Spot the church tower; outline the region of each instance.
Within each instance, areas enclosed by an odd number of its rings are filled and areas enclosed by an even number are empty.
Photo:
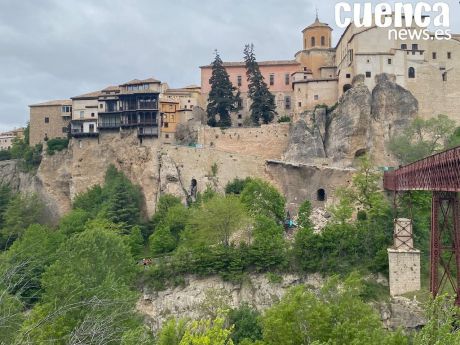
[[[316,18],[314,23],[307,27],[302,31],[303,35],[303,49],[305,50],[317,48],[318,49],[327,49],[331,48],[331,44],[332,28],[327,24],[320,22],[317,13]]]

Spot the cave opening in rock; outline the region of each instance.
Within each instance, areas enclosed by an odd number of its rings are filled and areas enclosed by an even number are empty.
[[[351,84],[345,84],[343,87],[343,93],[344,93],[353,87],[352,86]]]
[[[324,189],[322,188],[321,188],[317,190],[317,201],[321,201],[322,202],[326,201],[326,193]]]

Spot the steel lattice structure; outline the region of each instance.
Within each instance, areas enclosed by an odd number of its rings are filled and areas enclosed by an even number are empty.
[[[430,290],[435,298],[448,283],[457,295],[456,304],[460,306],[460,221],[458,192],[460,191],[460,146],[415,162],[393,171],[385,172],[384,177],[384,188],[395,193],[414,190],[421,190],[432,191],[431,241],[430,256],[431,275],[430,280]]]

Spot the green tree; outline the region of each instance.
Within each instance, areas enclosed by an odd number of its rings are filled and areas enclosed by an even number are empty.
[[[208,99],[207,111],[208,119],[208,125],[215,127],[231,127],[231,120],[230,113],[239,109],[238,104],[241,100],[239,91],[233,86],[226,71],[222,61],[217,51],[216,50],[216,55],[212,65],[212,75],[210,79],[211,88]]]
[[[110,195],[107,201],[105,212],[108,219],[113,222],[119,224],[123,224],[123,225],[128,233],[132,226],[139,224],[140,218],[140,213],[141,193],[138,187],[135,187],[127,178],[123,176],[116,181],[110,191]]]
[[[388,147],[390,150],[401,163],[406,164],[418,160],[447,148],[451,145],[455,144],[455,122],[444,115],[438,115],[437,117],[426,120],[419,118],[414,119],[412,123],[406,128],[402,134],[391,137],[388,143]]]
[[[226,186],[225,189],[225,193],[227,194],[231,194],[240,195],[244,189],[245,185],[252,179],[248,177],[249,178],[243,179],[235,178],[234,180],[229,182]]]
[[[157,345],[179,345],[185,333],[186,329],[187,322],[183,319],[176,320],[174,319],[169,319],[163,326],[161,330],[158,335]]]
[[[445,295],[441,295],[427,304],[426,309],[426,313],[428,321],[421,331],[416,334],[413,341],[413,345],[432,345],[455,344],[460,344],[460,329],[458,326],[458,320],[459,308],[454,306],[454,300]]]
[[[61,233],[53,231],[41,225],[33,224],[26,230],[21,238],[14,242],[7,252],[0,258],[0,274],[8,278],[8,289],[9,293],[20,298],[23,303],[29,306],[38,301],[42,292],[41,283],[41,277],[46,268],[53,263],[57,258],[57,251],[59,247],[64,241],[64,237]]]
[[[30,316],[22,328],[21,339],[29,338],[33,343],[46,343],[52,340],[56,344],[66,344],[77,338],[84,344],[100,344],[103,338],[106,344],[116,343],[128,329],[135,329],[140,326],[140,320],[135,316],[133,311],[137,297],[129,288],[134,277],[135,272],[133,260],[129,249],[120,236],[108,230],[96,227],[86,230],[69,238],[59,250],[57,259],[44,273],[41,281],[43,288],[42,302],[33,309]]]
[[[249,250],[251,263],[257,270],[266,270],[278,268],[286,261],[286,245],[283,236],[284,232],[283,228],[272,219],[261,215],[256,217],[253,233],[253,240]]]
[[[4,184],[0,184],[0,229],[3,227],[4,223],[4,214],[12,197],[13,197],[13,194],[10,187],[8,185]]]
[[[221,316],[213,320],[205,319],[190,322],[187,326],[185,333],[180,342],[179,345],[232,345],[234,344],[231,338],[231,335],[233,328],[226,328],[225,323],[225,318]]]
[[[241,195],[241,199],[248,209],[251,215],[264,215],[273,219],[279,222],[283,222],[285,214],[284,215],[285,207],[285,198],[272,186],[268,183],[259,179],[253,179],[247,183]]]
[[[226,246],[230,246],[230,237],[235,231],[244,229],[248,225],[248,220],[244,206],[236,196],[215,196],[200,207],[192,212],[189,222],[189,231],[186,237],[190,242],[194,242],[194,237],[198,242],[212,244],[221,243]]]
[[[2,286],[2,276],[0,276],[0,345],[7,345],[16,343],[14,340],[19,331],[24,320],[23,305],[18,297],[13,295],[9,294],[4,286]]]
[[[232,335],[232,339],[235,344],[239,344],[244,340],[248,340],[253,341],[262,340],[262,328],[259,322],[260,313],[256,310],[252,308],[247,304],[242,304],[239,308],[231,310],[228,316],[229,324],[234,325],[234,329]]]
[[[101,209],[104,202],[103,190],[101,186],[95,185],[87,190],[85,193],[78,194],[75,199],[73,205],[73,209],[80,209],[88,213],[93,217],[97,215]]]
[[[171,233],[169,227],[165,226],[161,226],[150,236],[149,241],[150,251],[154,257],[155,256],[172,252],[177,246],[177,241]]]
[[[247,79],[249,84],[248,87],[248,95],[252,102],[250,107],[251,113],[251,121],[258,126],[261,120],[265,124],[272,122],[276,113],[275,97],[269,90],[260,71],[254,52],[254,47],[252,43],[245,46],[244,53],[244,57],[246,68]]]
[[[0,244],[5,250],[19,237],[20,237],[29,226],[40,221],[43,206],[36,194],[28,196],[18,194],[11,199],[3,215],[4,225],[0,232],[0,235],[2,239]]]
[[[299,228],[313,229],[313,225],[310,219],[312,208],[311,202],[308,200],[306,200],[300,205],[298,213],[298,218],[297,222]]]
[[[330,278],[318,294],[308,290],[303,286],[292,288],[282,299],[279,303],[268,309],[262,319],[264,341],[269,345],[334,344],[348,345],[363,344],[375,345],[386,344],[403,345],[407,344],[407,339],[399,333],[390,333],[383,330],[379,317],[372,307],[361,300],[359,296],[362,290],[362,285],[356,275],[351,275],[341,285],[338,278]]]
[[[61,218],[59,225],[60,232],[67,236],[70,236],[76,233],[79,233],[84,231],[86,223],[91,219],[91,215],[87,212],[81,209],[75,209],[70,212]]]

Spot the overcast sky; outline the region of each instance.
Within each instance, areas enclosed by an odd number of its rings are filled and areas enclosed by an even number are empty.
[[[315,19],[315,7],[318,7],[320,20],[329,23],[334,29],[334,44],[343,32],[335,26],[334,11],[335,0],[0,0],[0,131],[27,124],[30,104],[55,99],[63,99],[127,81],[136,78],[154,77],[175,87],[201,83],[199,66],[212,62],[214,49],[218,49],[223,59],[228,61],[241,60],[244,43],[254,42],[258,60],[291,59],[302,46],[301,30]],[[450,4],[452,28],[456,32],[460,32],[460,6],[457,0],[446,1]]]

